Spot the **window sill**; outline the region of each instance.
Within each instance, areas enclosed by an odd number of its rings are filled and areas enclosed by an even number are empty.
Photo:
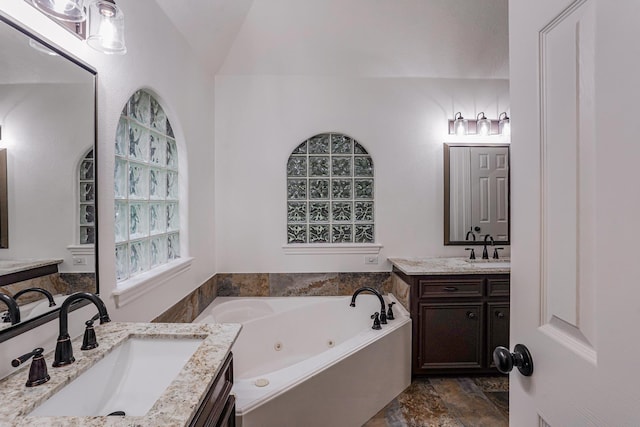
[[[285,255],[323,254],[378,254],[383,246],[379,244],[289,244],[281,246]]]
[[[159,286],[190,268],[194,258],[189,257],[179,259],[149,271],[133,277],[122,282],[118,283],[118,288],[112,292],[117,308],[123,307],[133,301],[155,288]]]

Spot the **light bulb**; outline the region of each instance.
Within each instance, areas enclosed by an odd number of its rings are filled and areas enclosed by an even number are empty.
[[[454,133],[457,135],[466,135],[468,132],[468,120],[463,118],[463,117],[460,112],[459,112],[455,114],[454,119],[454,125],[453,123]]]
[[[479,135],[483,136],[487,136],[490,134],[491,126],[491,122],[490,120],[486,118],[485,114],[482,112],[477,115],[476,129],[476,133]]]

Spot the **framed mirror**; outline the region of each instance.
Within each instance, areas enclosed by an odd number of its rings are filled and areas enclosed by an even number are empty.
[[[67,295],[80,291],[98,292],[97,268],[96,163],[96,71],[58,48],[40,39],[5,17],[0,16],[0,148],[6,156],[6,181],[0,185],[0,209],[0,292],[15,300],[15,305],[5,296],[0,303],[0,342],[57,317],[58,308]]]
[[[482,144],[444,143],[444,245],[482,245],[486,236],[490,236],[496,244],[508,245],[510,241],[509,144]]]

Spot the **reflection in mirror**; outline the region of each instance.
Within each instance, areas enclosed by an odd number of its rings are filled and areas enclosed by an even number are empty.
[[[97,292],[96,257],[94,248],[96,223],[95,209],[95,71],[51,45],[31,35],[0,15],[0,123],[2,130],[0,145],[7,157],[6,200],[0,200],[7,208],[7,229],[8,240],[0,251],[0,293],[13,297],[20,311],[20,322],[13,326],[7,304],[0,300],[0,342],[53,318],[64,297],[78,291]]]
[[[445,245],[481,245],[487,235],[491,236],[497,244],[509,244],[509,211],[509,144],[450,144],[444,143],[444,150],[444,237]]]

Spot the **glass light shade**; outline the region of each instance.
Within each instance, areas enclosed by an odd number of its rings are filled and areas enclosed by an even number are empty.
[[[32,4],[37,8],[46,14],[59,20],[71,22],[83,22],[86,18],[84,7],[84,0],[31,0]]]
[[[487,119],[483,112],[478,114],[477,118],[476,127],[476,134],[483,136],[487,136],[490,134],[491,128],[491,120]]]
[[[126,49],[124,35],[124,15],[114,2],[110,0],[98,0],[90,4],[89,9],[89,28],[87,44],[94,49],[106,54],[126,54]]]
[[[468,132],[468,120],[463,118],[460,112],[458,112],[454,117],[453,130],[456,135],[466,135]]]
[[[500,114],[499,119],[499,133],[502,135],[506,136],[510,136],[511,131],[510,130],[510,119],[507,115],[506,112],[504,112]]]

